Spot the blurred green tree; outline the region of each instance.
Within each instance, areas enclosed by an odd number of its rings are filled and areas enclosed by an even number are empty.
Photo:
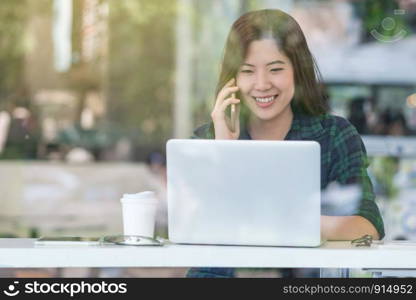
[[[0,109],[10,109],[11,105],[21,102],[25,97],[25,83],[21,79],[23,76],[24,57],[26,44],[25,36],[26,22],[28,17],[27,4],[27,0],[2,0],[0,3],[0,53]]]
[[[110,21],[108,98],[108,116],[110,120],[120,125],[128,132],[136,145],[152,145],[163,150],[165,142],[172,134],[172,113],[174,98],[175,50],[175,39],[176,1],[166,0],[156,0],[152,1],[140,0],[131,0],[127,1],[110,1]]]

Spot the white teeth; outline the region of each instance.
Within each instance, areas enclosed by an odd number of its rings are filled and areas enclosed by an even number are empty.
[[[260,98],[256,97],[255,100],[259,102],[265,103],[270,102],[276,97],[272,96],[271,97],[265,98]]]

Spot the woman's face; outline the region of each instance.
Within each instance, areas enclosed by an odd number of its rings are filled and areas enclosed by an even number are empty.
[[[253,41],[249,46],[247,56],[239,70],[236,78],[243,100],[254,116],[261,120],[265,121],[279,118],[287,113],[291,114],[291,110],[290,103],[294,95],[295,88],[293,67],[288,57],[281,52],[273,39],[261,39],[263,40]]]

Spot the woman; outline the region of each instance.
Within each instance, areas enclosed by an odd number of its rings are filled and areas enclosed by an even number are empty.
[[[374,194],[366,169],[368,165],[364,146],[360,137],[355,128],[345,119],[327,114],[327,107],[320,79],[319,71],[308,48],[305,38],[297,22],[290,16],[279,10],[261,10],[248,13],[242,16],[233,24],[226,43],[223,61],[216,93],[216,101],[211,114],[212,122],[195,130],[193,138],[275,140],[313,140],[319,142],[321,147],[321,189],[325,189],[330,182],[336,181],[341,184],[359,184],[362,188],[361,202],[355,216],[321,216],[321,230],[324,240],[351,240],[369,233],[375,239],[381,239],[384,235],[383,221],[374,200]],[[194,277],[228,276],[232,275],[232,269],[191,269],[187,276]],[[237,116],[234,132],[226,111],[231,105],[235,105]]]

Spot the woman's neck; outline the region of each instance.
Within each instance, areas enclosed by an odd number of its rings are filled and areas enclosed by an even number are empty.
[[[291,127],[293,119],[293,113],[290,107],[286,112],[283,112],[273,119],[269,120],[262,120],[255,117],[251,117],[249,121],[248,130],[250,135],[252,139],[259,140],[284,140]]]

